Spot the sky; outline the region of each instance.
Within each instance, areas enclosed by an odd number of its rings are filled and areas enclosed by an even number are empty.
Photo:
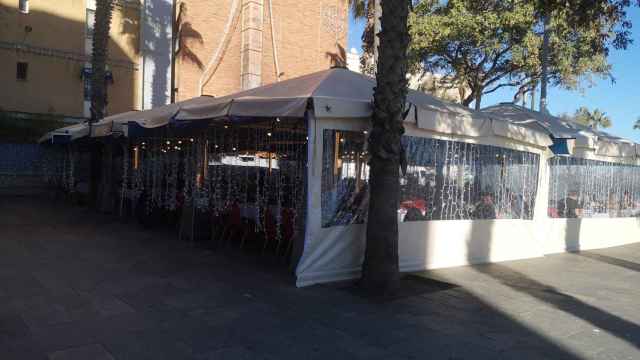
[[[582,91],[570,91],[554,88],[549,88],[549,109],[552,114],[559,115],[565,113],[571,114],[582,105],[592,109],[598,108],[606,113],[612,120],[612,127],[603,130],[612,134],[630,139],[640,143],[640,130],[631,129],[636,119],[640,117],[640,8],[631,8],[628,13],[629,18],[635,26],[632,30],[632,36],[634,43],[626,50],[613,50],[610,54],[609,60],[613,68],[614,84],[609,79],[603,80],[597,79],[593,87],[587,88]],[[365,24],[363,20],[356,21],[350,16],[348,43],[348,49],[354,48],[361,54],[361,35]],[[512,101],[514,90],[504,88],[494,93],[485,96],[482,101],[482,107],[490,106],[502,102],[508,102]],[[539,99],[539,94],[535,97]]]

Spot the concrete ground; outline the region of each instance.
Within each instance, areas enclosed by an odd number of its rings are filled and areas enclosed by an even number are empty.
[[[422,277],[443,280],[455,286],[382,303],[365,299],[337,286],[316,286],[297,290],[282,272],[252,257],[218,253],[181,243],[166,231],[147,231],[133,224],[124,224],[112,217],[98,216],[80,208],[17,197],[0,197],[0,359],[110,360],[137,359],[483,359],[640,359],[640,313],[637,304],[640,300],[640,244],[598,251],[549,256],[544,258],[482,266],[454,268],[422,273]]]

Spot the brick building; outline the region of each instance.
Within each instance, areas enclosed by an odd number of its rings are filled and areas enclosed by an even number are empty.
[[[175,5],[179,28],[174,85],[176,100],[183,100],[202,94],[219,96],[329,68],[336,57],[344,59],[347,34],[348,18],[347,0],[215,0],[215,7],[210,0],[184,0]]]
[[[196,96],[201,93],[219,96],[276,81],[277,75],[282,80],[329,68],[336,57],[344,58],[348,20],[348,0],[116,0],[110,35],[108,68],[113,81],[108,87],[109,103],[107,113],[112,114],[133,110],[143,110]],[[90,62],[95,5],[96,0],[0,0],[0,74],[0,115],[9,113],[26,121],[44,117],[81,120],[90,116]]]

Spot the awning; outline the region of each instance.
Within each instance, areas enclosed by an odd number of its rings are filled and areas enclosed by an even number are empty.
[[[204,96],[146,111],[123,113],[106,118],[92,125],[92,136],[122,135],[127,136],[144,135],[146,130],[157,128],[170,124],[176,130],[190,127],[195,128],[207,126],[213,120],[219,119],[264,118],[303,118],[307,110],[312,109],[317,119],[333,118],[338,119],[369,119],[372,114],[372,102],[375,84],[374,80],[361,74],[339,68],[334,68],[271,84],[219,98]],[[552,141],[543,129],[527,122],[507,121],[499,116],[473,111],[461,105],[447,102],[418,91],[408,90],[407,101],[410,111],[405,121],[414,122],[418,128],[438,133],[472,137],[484,137],[497,136],[540,146],[550,145]]]
[[[515,124],[543,130],[554,140],[550,148],[556,155],[568,155],[573,154],[573,150],[577,148],[588,149],[598,155],[614,157],[633,157],[638,156],[637,145],[630,141],[574,122],[550,115],[530,110],[512,103],[505,103],[483,109],[482,112],[491,116],[496,116]]]
[[[210,98],[203,101],[182,106],[175,118],[176,122],[206,120],[234,117],[295,117],[302,118],[307,108],[313,108],[316,119],[331,118],[347,119],[352,118],[370,118],[373,110],[372,103],[375,82],[372,78],[344,69],[334,68],[218,98]],[[412,116],[407,117],[406,121],[414,121],[419,128],[439,133],[474,137],[495,135],[543,146],[551,144],[551,140],[542,132],[535,129],[521,129],[518,125],[508,124],[502,120],[502,124],[492,125],[492,119],[458,104],[449,103],[422,92],[408,90],[407,103],[412,107]]]
[[[65,127],[49,132],[39,139],[39,143],[60,144],[66,144],[84,137],[89,135],[89,128],[87,122],[79,124],[76,124]]]
[[[203,96],[143,111],[132,111],[118,114],[107,117],[93,124],[91,137],[97,137],[113,135],[119,135],[130,136],[129,130],[132,128],[139,130],[159,128],[168,125],[181,107],[190,104],[196,104],[213,98],[209,96]]]

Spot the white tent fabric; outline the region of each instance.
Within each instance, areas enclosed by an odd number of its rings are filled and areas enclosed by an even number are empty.
[[[245,117],[303,117],[309,103],[312,104],[316,118],[369,118],[372,113],[372,103],[375,81],[369,77],[344,69],[334,68],[271,84],[219,98],[210,98],[206,101],[183,105],[175,119],[180,120],[203,120],[230,116]],[[454,116],[472,116],[473,112],[465,107],[456,104],[448,103],[421,92],[409,90],[407,101],[426,111],[433,111]]]
[[[365,119],[371,117],[373,92],[375,81],[369,77],[344,69],[335,68],[272,84],[219,98],[211,98],[182,106],[175,117],[176,121],[203,120],[230,117],[303,117],[308,107],[312,106],[316,118]],[[507,123],[501,119],[488,117],[460,105],[446,102],[421,92],[409,90],[407,100],[412,110],[405,121],[415,121],[419,128],[439,133],[477,137],[482,136],[500,136],[540,146],[548,146],[552,141],[538,129],[527,128]]]
[[[110,116],[103,119],[91,125],[91,137],[100,137],[112,135],[118,131],[115,124],[117,122],[125,122],[138,116],[139,111],[130,111]]]
[[[39,143],[43,143],[52,142],[56,136],[66,137],[69,141],[74,141],[83,137],[87,136],[89,133],[89,127],[87,123],[80,123],[57,129],[53,131],[47,133],[39,139]]]
[[[107,117],[93,124],[91,136],[96,137],[106,136],[114,134],[122,134],[127,136],[128,124],[132,122],[143,128],[150,129],[166,126],[181,108],[186,105],[195,104],[206,101],[213,97],[207,96],[202,96],[191,99],[143,111],[132,111],[118,114]]]
[[[339,118],[344,119],[368,119],[372,113],[372,101],[375,81],[368,77],[345,69],[335,68],[276,83],[218,98],[203,96],[145,111],[133,111],[115,115],[105,118],[91,126],[91,137],[115,135],[128,136],[128,125],[134,123],[143,128],[150,129],[165,126],[173,119],[178,122],[185,121],[206,120],[230,117],[303,117],[306,111],[311,107],[317,119]],[[417,127],[436,133],[476,137],[485,136],[499,136],[539,146],[548,146],[550,141],[539,128],[517,124],[508,124],[504,119],[476,112],[460,105],[446,102],[421,92],[409,90],[407,98],[411,111],[406,121],[415,121]]]
[[[596,155],[599,155],[613,157],[634,157],[638,155],[636,149],[638,145],[631,143],[619,141],[599,140],[597,144]]]
[[[543,146],[549,146],[553,144],[553,142],[549,136],[540,131],[526,127],[513,124],[507,121],[497,120],[492,120],[492,126],[493,134],[507,138],[517,140],[525,143]]]
[[[497,117],[515,124],[538,129],[543,131],[555,138],[564,139],[576,139],[580,143],[589,143],[589,134],[581,134],[579,129],[572,126],[569,122],[557,117],[530,110],[524,107],[516,105],[512,103],[504,103],[497,105],[481,109],[483,113],[491,117]]]
[[[482,112],[490,116],[496,116],[501,119],[505,119],[512,123],[533,128],[543,129],[548,134],[557,139],[574,139],[569,147],[572,154],[574,148],[585,148],[593,152],[597,155],[613,157],[634,157],[640,154],[637,150],[638,145],[628,140],[579,124],[550,115],[530,110],[523,107],[510,103],[505,103],[483,109]]]

